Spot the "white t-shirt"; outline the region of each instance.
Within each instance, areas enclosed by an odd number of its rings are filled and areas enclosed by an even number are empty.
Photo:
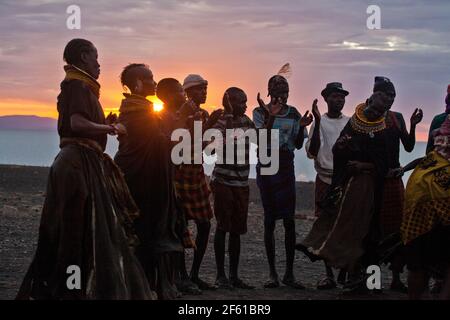
[[[313,123],[309,132],[308,140],[305,147],[308,157],[314,160],[314,165],[317,173],[320,179],[327,184],[331,184],[333,172],[333,156],[332,149],[341,132],[349,120],[349,117],[342,114],[339,118],[330,118],[326,113],[322,115],[320,125],[320,146],[317,157],[313,157],[309,152],[312,136],[314,131],[315,123]]]

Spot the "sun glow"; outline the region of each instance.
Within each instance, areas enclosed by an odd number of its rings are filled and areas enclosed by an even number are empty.
[[[156,112],[160,112],[163,108],[164,103],[160,100],[155,96],[150,96],[146,98],[151,101],[153,104],[153,111]]]
[[[153,108],[154,111],[156,112],[160,112],[163,108],[163,104],[161,103],[154,103]]]

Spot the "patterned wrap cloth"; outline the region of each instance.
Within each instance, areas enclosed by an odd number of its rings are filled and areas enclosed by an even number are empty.
[[[450,116],[448,116],[444,123],[435,135],[434,142],[435,150],[431,152],[424,158],[411,175],[406,188],[404,213],[401,227],[402,241],[406,244],[419,237],[431,231],[439,225],[444,226],[450,225]]]

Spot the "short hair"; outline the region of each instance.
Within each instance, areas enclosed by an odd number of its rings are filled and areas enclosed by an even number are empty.
[[[173,93],[176,87],[181,86],[180,82],[177,80],[173,78],[164,78],[158,82],[156,90],[156,95],[161,101],[166,102]]]
[[[225,106],[227,102],[226,99],[226,95],[228,94],[230,101],[231,104],[233,105],[235,101],[236,97],[239,93],[245,94],[244,90],[241,89],[237,87],[231,87],[227,89],[226,88],[222,101],[222,105]]]
[[[289,86],[288,82],[286,78],[280,75],[274,75],[269,79],[268,84],[268,96],[271,95],[271,96],[280,94],[282,92],[289,91]]]
[[[122,86],[127,86],[130,90],[135,86],[136,76],[135,69],[141,67],[148,68],[148,65],[141,63],[131,63],[126,66],[121,73],[120,78]]]
[[[93,43],[88,40],[84,39],[77,38],[70,40],[66,45],[63,54],[63,60],[67,63],[72,65],[76,65],[80,63],[81,61],[81,57],[82,53],[88,52],[92,51],[94,46]]]

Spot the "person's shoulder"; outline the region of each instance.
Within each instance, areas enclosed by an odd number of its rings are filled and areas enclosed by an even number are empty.
[[[439,114],[434,117],[432,121],[432,122],[436,122],[445,120],[445,119],[448,115],[448,114],[444,112],[444,113]]]
[[[64,87],[70,90],[89,90],[88,86],[82,80],[76,79],[72,79],[68,80],[63,80],[62,85],[64,85]]]
[[[295,106],[287,105],[288,109],[289,107],[288,116],[296,119],[300,119],[302,117],[301,114]]]
[[[264,116],[265,116],[267,112],[263,107],[259,106],[257,107],[255,107],[252,112],[253,116],[257,115]]]
[[[209,116],[209,112],[205,109],[200,107],[199,110],[201,113]]]
[[[252,120],[245,114],[241,117],[241,122],[248,126],[254,126],[254,124]]]
[[[401,121],[404,121],[404,118],[402,113],[395,111],[389,111],[394,117]]]
[[[295,114],[300,115],[300,113],[296,107],[291,105],[285,105],[289,108],[289,112]]]

